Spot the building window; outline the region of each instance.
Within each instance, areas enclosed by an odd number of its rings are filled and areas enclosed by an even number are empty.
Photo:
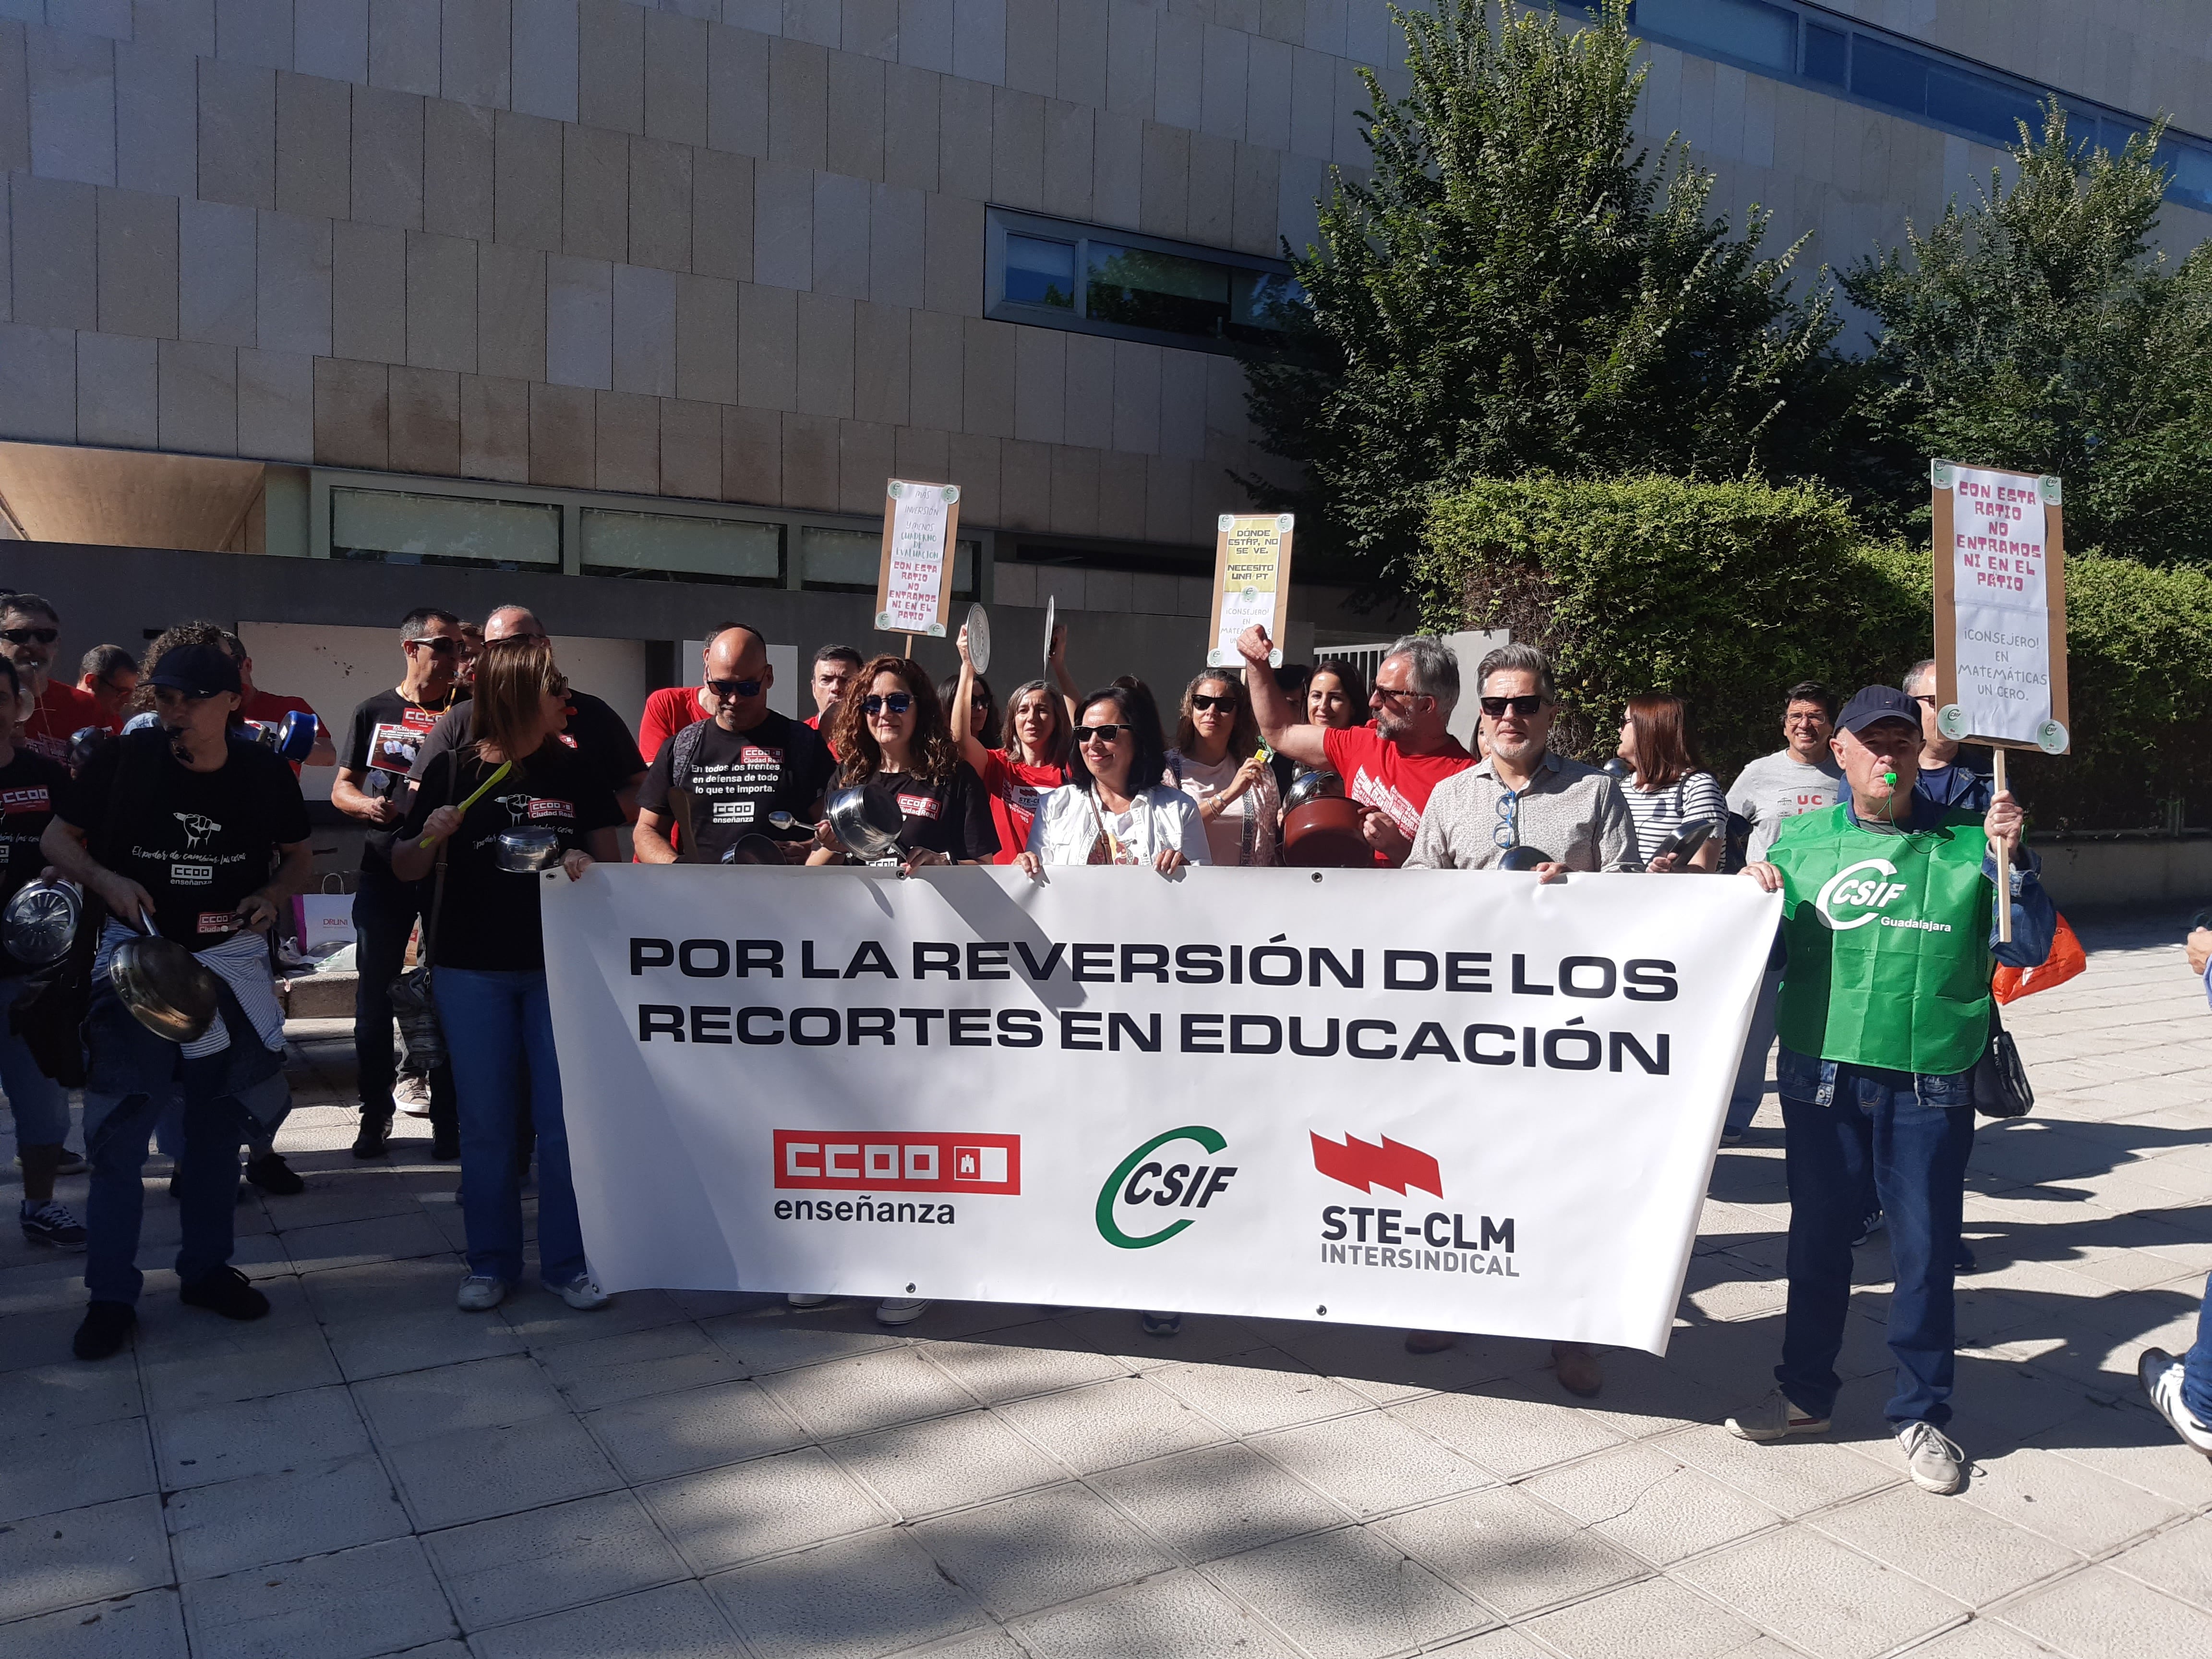
[[[801,585],[807,590],[873,594],[877,589],[883,543],[881,533],[807,526],[799,531]],[[975,579],[981,544],[961,538],[956,544],[952,598],[971,601],[979,597]]]
[[[680,515],[586,508],[580,513],[581,574],[708,582],[743,586],[781,586],[784,580],[783,536],[781,525]]]
[[[331,545],[332,556],[384,562],[508,569],[560,569],[562,560],[561,510],[556,506],[380,490],[336,488],[331,491]]]
[[[992,318],[1206,350],[1228,351],[1239,345],[1267,344],[1282,334],[1282,307],[1303,302],[1303,295],[1282,263],[1097,227],[993,208],[987,221],[987,276]]]

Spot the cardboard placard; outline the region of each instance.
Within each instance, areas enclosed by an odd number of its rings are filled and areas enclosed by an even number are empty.
[[[1276,647],[1270,656],[1273,666],[1282,665],[1280,644],[1287,624],[1295,515],[1288,514],[1223,514],[1218,519],[1217,559],[1206,665],[1214,667],[1242,667],[1244,662],[1236,641],[1245,628],[1255,623],[1265,626]]]
[[[1934,611],[1939,729],[1951,739],[2058,755],[2069,748],[2061,479],[1997,469],[1969,467],[1938,459],[1931,465]]]
[[[955,567],[960,489],[955,485],[893,478],[888,481],[874,625],[881,631],[945,638]]]

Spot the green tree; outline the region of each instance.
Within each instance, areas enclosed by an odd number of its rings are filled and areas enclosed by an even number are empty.
[[[1888,459],[1877,489],[1852,480],[1861,513],[1881,528],[1927,536],[1927,463],[1932,457],[2063,476],[2068,544],[2156,564],[2212,562],[2212,244],[2203,245],[2172,269],[2151,245],[2168,175],[2154,155],[2162,123],[2117,155],[2068,139],[2066,113],[2052,101],[2039,136],[2021,129],[2015,181],[2008,190],[1996,173],[1963,211],[1955,200],[1924,236],[1908,228],[1906,247],[1860,262],[1842,278],[1844,292],[1881,325],[1870,366],[1874,384],[1862,411]]]
[[[1249,407],[1266,449],[1300,466],[1305,482],[1290,492],[1247,479],[1263,501],[1298,507],[1324,551],[1342,551],[1373,584],[1404,580],[1433,491],[1483,475],[1642,471],[1728,477],[1753,469],[1794,472],[1836,399],[1830,295],[1825,284],[1802,302],[1790,292],[1793,247],[1775,259],[1757,253],[1770,216],[1754,208],[1740,237],[1707,210],[1713,179],[1673,137],[1653,155],[1632,131],[1644,76],[1626,27],[1626,0],[1610,0],[1592,26],[1566,33],[1555,15],[1519,15],[1502,0],[1441,0],[1435,13],[1392,10],[1407,44],[1411,92],[1395,101],[1363,70],[1372,110],[1362,115],[1373,172],[1364,182],[1338,173],[1319,213],[1319,245],[1291,258],[1309,304],[1284,311],[1290,349],[1248,361]]]

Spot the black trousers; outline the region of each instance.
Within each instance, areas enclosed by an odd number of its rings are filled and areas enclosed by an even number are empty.
[[[353,906],[358,972],[355,1032],[358,1085],[364,1116],[389,1121],[393,1112],[392,1091],[396,1072],[395,1035],[388,986],[404,970],[406,946],[416,921],[430,902],[430,884],[400,882],[386,866],[364,861]],[[429,1070],[430,1120],[434,1136],[449,1139],[458,1135],[457,1097],[450,1066],[441,1065]]]

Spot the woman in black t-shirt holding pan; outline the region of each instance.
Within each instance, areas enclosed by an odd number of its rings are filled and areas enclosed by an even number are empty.
[[[448,863],[434,920],[432,985],[457,1091],[468,1274],[457,1296],[463,1310],[486,1311],[500,1304],[522,1273],[523,1224],[515,1148],[516,1074],[526,1060],[539,1172],[538,1235],[541,1280],[574,1309],[589,1310],[607,1304],[586,1265],[572,1181],[544,968],[538,872],[501,867],[501,836],[510,830],[550,830],[568,876],[578,879],[593,861],[615,861],[621,811],[606,783],[576,751],[561,743],[568,689],[543,636],[518,636],[486,645],[476,668],[473,741],[428,757],[391,859],[395,876],[411,882],[430,875],[441,849]]]

